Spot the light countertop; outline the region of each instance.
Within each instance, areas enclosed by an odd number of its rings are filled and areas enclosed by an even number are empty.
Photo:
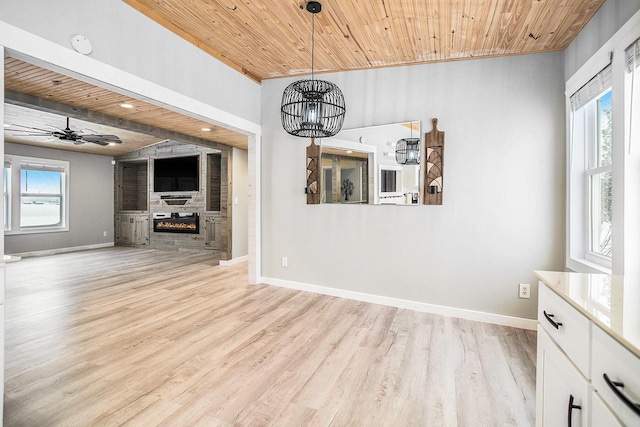
[[[3,255],[1,259],[0,257],[0,263],[6,263],[15,262],[21,260],[21,257],[9,255]]]
[[[633,280],[619,276],[613,276],[605,274],[595,274],[543,271],[534,271],[538,278],[570,304],[637,356],[640,357],[640,280]]]

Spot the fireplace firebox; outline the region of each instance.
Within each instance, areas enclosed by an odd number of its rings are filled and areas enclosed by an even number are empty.
[[[153,232],[178,233],[199,234],[199,217],[198,213],[153,213]]]

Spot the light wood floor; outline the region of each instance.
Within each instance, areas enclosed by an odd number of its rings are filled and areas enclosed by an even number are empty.
[[[7,266],[5,426],[99,426],[103,425],[162,426],[330,426],[531,426],[535,421],[535,332],[445,317],[262,285],[247,285],[246,266],[221,267],[212,265],[207,256],[127,248],[106,249],[26,259]]]

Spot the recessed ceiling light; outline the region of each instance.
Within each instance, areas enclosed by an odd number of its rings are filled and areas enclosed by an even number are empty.
[[[118,145],[114,142],[109,142],[108,144],[109,146],[113,146]]]
[[[205,132],[210,132],[211,130],[211,128],[204,127],[200,129]]]
[[[8,128],[12,126],[9,124],[4,124],[4,128]]]
[[[135,107],[131,104],[127,103],[123,103],[119,104],[121,107],[129,109],[130,109]]]
[[[348,150],[347,149],[346,153],[350,154],[354,152],[352,150]]]

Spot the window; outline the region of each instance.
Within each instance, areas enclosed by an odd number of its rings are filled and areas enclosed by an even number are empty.
[[[570,97],[571,110],[569,160],[569,249],[570,259],[597,269],[611,270],[612,261],[612,113],[611,66],[608,66]]]
[[[612,231],[611,227],[612,207],[612,174],[611,139],[612,135],[611,104],[611,90],[609,90],[588,107],[595,109],[595,121],[596,131],[594,137],[589,141],[590,159],[586,174],[589,191],[588,197],[589,201],[589,248],[587,253],[591,256],[599,256],[611,260],[611,239]]]
[[[68,201],[66,196],[68,184],[68,162],[9,155],[6,156],[4,172],[5,176],[5,230],[10,234],[68,230],[67,223]]]

